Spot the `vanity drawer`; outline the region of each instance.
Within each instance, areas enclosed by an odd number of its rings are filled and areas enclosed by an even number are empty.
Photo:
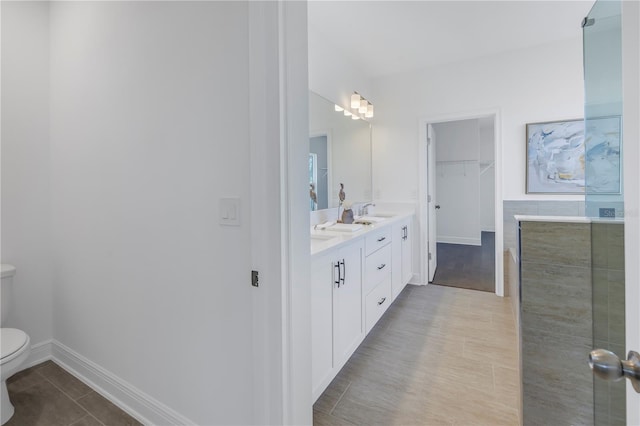
[[[386,277],[391,275],[392,248],[391,245],[386,245],[379,250],[371,254],[365,258],[365,271],[364,294],[368,294],[379,283]]]
[[[380,229],[371,231],[365,238],[365,255],[368,256],[380,248],[387,245],[391,242],[391,226],[386,226]]]
[[[366,296],[365,305],[365,315],[366,333],[370,333],[369,332],[381,317],[392,302],[391,297],[392,296],[391,289],[391,277],[390,275],[381,282]]]

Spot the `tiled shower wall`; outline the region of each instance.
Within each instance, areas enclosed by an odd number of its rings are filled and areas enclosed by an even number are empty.
[[[521,224],[521,245],[520,260],[521,286],[520,325],[522,368],[523,418],[524,424],[585,425],[625,425],[625,381],[610,383],[593,377],[587,365],[587,354],[594,346],[610,350],[625,358],[624,243],[624,224],[605,222],[584,223],[525,222]]]
[[[556,216],[579,216],[581,217],[585,215],[585,205],[584,201],[550,201],[544,200],[540,201],[506,200],[503,203],[503,215],[504,251],[511,249],[517,254],[517,224],[513,215],[533,215]]]
[[[592,294],[591,277],[592,272],[591,255],[591,223],[527,222],[520,223],[521,317],[520,321],[522,374],[523,425],[594,425],[593,377],[587,363],[593,340]]]
[[[626,359],[625,346],[625,307],[624,256],[624,225],[620,223],[592,223],[592,245],[593,303],[593,330],[595,347],[607,349],[614,352],[620,357]],[[595,379],[594,383],[595,407],[595,421],[598,426],[619,425],[624,425],[626,409],[625,398],[625,381],[611,382]]]

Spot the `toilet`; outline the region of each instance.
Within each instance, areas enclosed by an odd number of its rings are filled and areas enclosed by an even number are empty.
[[[6,384],[6,380],[14,374],[21,370],[22,365],[28,357],[30,352],[30,337],[24,332],[14,328],[4,328],[4,324],[7,316],[11,299],[12,282],[16,269],[13,265],[1,264],[1,286],[0,290],[1,306],[1,321],[0,336],[1,358],[0,370],[2,382],[1,393],[1,424],[5,424],[14,414],[14,408],[10,401]]]

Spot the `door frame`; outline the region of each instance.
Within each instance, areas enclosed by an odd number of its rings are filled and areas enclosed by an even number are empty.
[[[640,3],[633,1],[622,1],[622,46],[623,64],[622,73],[624,98],[623,103],[623,116],[628,120],[623,120],[623,141],[628,141],[624,147],[623,169],[624,177],[625,229],[624,233],[625,243],[625,330],[626,350],[640,351],[640,265],[637,260],[640,250],[640,172],[637,167],[640,162],[640,127],[637,119],[640,115],[640,91],[638,74],[640,74],[640,54],[637,49],[640,38]],[[640,425],[640,394],[636,393],[627,379],[626,389],[627,425]],[[626,358],[626,353],[617,355]]]
[[[502,146],[501,123],[501,111],[499,107],[487,109],[419,117],[419,150],[418,154],[419,162],[419,219],[420,233],[419,237],[420,245],[420,280],[423,285],[428,285],[428,262],[425,250],[427,244],[428,220],[427,183],[428,176],[427,169],[427,125],[446,122],[492,117],[494,118],[494,167],[495,173],[494,177],[495,205],[495,295],[504,297],[503,223],[502,167]]]

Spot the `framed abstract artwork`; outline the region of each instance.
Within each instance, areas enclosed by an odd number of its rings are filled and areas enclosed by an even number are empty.
[[[620,194],[620,116],[537,123],[526,124],[527,147],[526,193],[566,194]]]
[[[527,146],[526,193],[584,194],[585,189],[585,159],[584,136],[584,119],[535,123],[526,124]]]
[[[587,194],[621,194],[621,116],[611,116],[609,117],[587,118],[585,122],[585,185]]]

